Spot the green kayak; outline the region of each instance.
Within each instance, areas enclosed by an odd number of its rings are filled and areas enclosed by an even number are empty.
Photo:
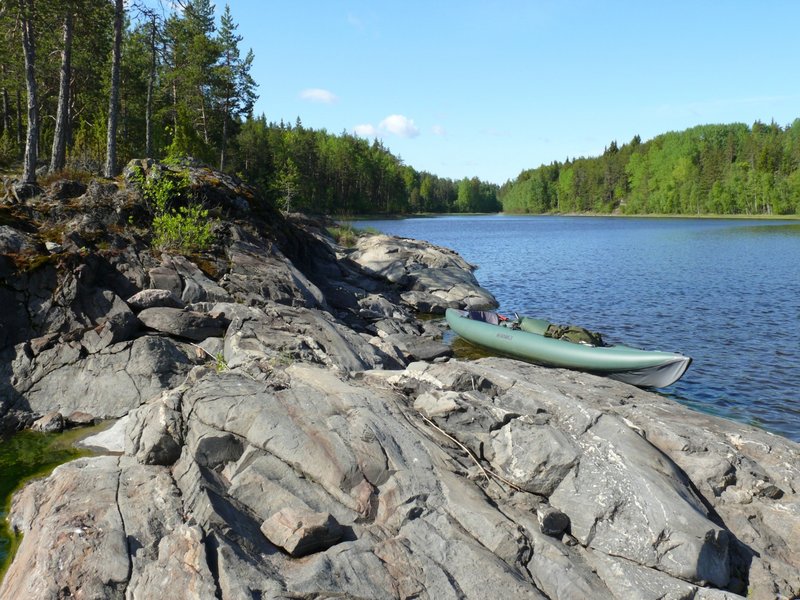
[[[511,357],[534,363],[589,372],[612,378],[641,387],[665,387],[680,379],[691,363],[692,358],[676,353],[643,350],[622,345],[596,346],[557,339],[544,335],[550,325],[547,321],[523,317],[513,321],[503,321],[496,313],[447,309],[446,320],[453,331],[469,342]]]

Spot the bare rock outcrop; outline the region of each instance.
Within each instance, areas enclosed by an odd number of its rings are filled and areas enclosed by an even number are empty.
[[[476,269],[453,251],[424,242],[381,235],[359,237],[355,250],[347,256],[367,272],[380,277],[399,288],[403,302],[420,312],[426,313],[443,314],[446,308],[488,309],[496,307],[497,303],[492,294],[480,286],[472,273]]]
[[[156,254],[123,225],[142,211],[129,191],[109,182],[88,185],[67,207],[47,197],[27,201],[16,218],[57,216],[71,225],[52,253],[24,268],[18,266],[45,246],[36,226],[7,226],[1,266],[0,301],[9,308],[0,320],[0,422],[11,428],[38,421],[42,428],[103,417],[125,417],[99,441],[115,453],[68,462],[15,495],[8,520],[25,537],[0,587],[0,598],[156,598],[276,598],[550,598],[786,600],[800,595],[800,446],[785,439],[685,408],[668,399],[609,379],[495,358],[469,362],[449,359],[436,321],[419,321],[412,311],[443,312],[446,307],[486,308],[497,303],[473,278],[473,268],[452,252],[420,242],[380,236],[360,240],[354,252],[339,248],[308,218],[289,223],[275,212],[269,225],[253,220],[253,191],[226,176],[213,208],[228,221],[219,224],[213,252],[197,258]],[[213,178],[201,167],[189,165],[193,186],[207,186]],[[145,160],[141,169],[161,168]]]

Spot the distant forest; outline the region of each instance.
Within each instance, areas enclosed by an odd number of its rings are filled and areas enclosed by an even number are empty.
[[[637,135],[630,143],[619,146],[613,141],[601,156],[556,162],[523,172],[514,180],[502,186],[499,195],[504,211],[510,213],[581,213],[664,214],[696,215],[703,214],[779,215],[800,214],[800,118],[787,127],[757,122],[751,127],[743,124],[698,126],[682,132],[669,132],[644,143]]]
[[[290,210],[335,214],[438,212],[492,212],[500,210],[496,186],[471,177],[456,181],[413,169],[382,145],[345,133],[338,135],[302,127],[299,117],[294,124],[276,123],[252,114],[258,86],[250,74],[254,55],[241,49],[242,38],[228,4],[217,21],[211,0],[181,0],[168,16],[137,1],[109,0],[17,0],[0,4],[0,168],[17,169],[22,164],[21,183],[35,185],[38,178],[85,170],[113,178],[132,157],[175,158],[190,156],[257,184],[265,199]]]
[[[774,124],[703,126],[642,142],[638,136],[620,147],[613,141],[601,157],[559,161],[526,171],[500,187],[474,177],[454,180],[412,168],[377,140],[369,141],[346,132],[337,135],[304,127],[299,118],[293,123],[274,122],[253,114],[258,85],[250,75],[254,54],[242,51],[234,15],[226,4],[218,18],[211,0],[180,0],[170,15],[150,8],[138,0],[0,0],[0,169],[22,170],[20,183],[35,186],[38,178],[68,176],[72,170],[114,177],[131,158],[177,158],[191,156],[249,181],[262,191],[263,199],[288,210],[341,215],[453,212],[681,214],[800,214],[800,119],[784,129]]]

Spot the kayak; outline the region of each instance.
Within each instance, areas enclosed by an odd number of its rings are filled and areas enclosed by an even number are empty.
[[[508,356],[532,363],[583,371],[608,377],[641,387],[666,387],[681,378],[692,362],[692,358],[676,353],[644,350],[622,345],[599,346],[573,342],[546,336],[550,323],[544,320],[523,317],[512,320],[504,320],[496,313],[485,311],[465,311],[447,308],[445,316],[448,324],[453,331],[468,342]]]

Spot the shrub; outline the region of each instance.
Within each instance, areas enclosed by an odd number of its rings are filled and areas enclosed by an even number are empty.
[[[208,211],[199,203],[191,199],[188,172],[184,171],[177,174],[169,172],[161,172],[145,177],[141,170],[136,170],[131,178],[140,188],[143,196],[153,215],[152,225],[153,233],[152,243],[155,248],[164,251],[170,250],[189,253],[207,250],[213,242],[212,228],[215,221],[208,220]],[[179,201],[185,204],[178,205]]]
[[[354,226],[348,223],[348,224],[329,227],[327,231],[338,244],[345,247],[353,247],[359,237],[376,234],[379,232],[373,228],[369,227],[361,229]]]

